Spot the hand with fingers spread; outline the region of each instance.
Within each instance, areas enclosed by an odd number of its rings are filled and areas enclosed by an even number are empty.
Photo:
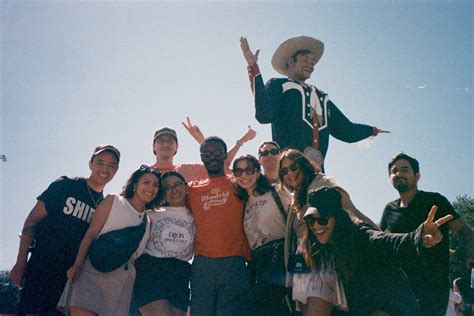
[[[440,226],[451,220],[454,216],[450,214],[436,220],[434,220],[437,209],[437,205],[433,205],[430,211],[426,220],[423,225],[423,245],[428,248],[432,247],[436,245],[442,241],[443,236],[440,230],[439,231]]]
[[[203,133],[201,132],[200,128],[196,125],[192,124],[189,117],[186,117],[187,121],[185,124],[185,122],[181,122],[184,127],[193,138],[200,144],[204,141],[205,137]]]
[[[256,65],[258,60],[258,56],[260,51],[258,48],[255,54],[251,51],[247,40],[244,36],[240,38],[240,43],[243,54],[248,64],[248,66],[252,67]]]

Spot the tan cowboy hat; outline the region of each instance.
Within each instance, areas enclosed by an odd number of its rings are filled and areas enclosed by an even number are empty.
[[[315,55],[316,59],[316,64],[322,56],[324,49],[324,44],[320,41],[314,38],[306,36],[298,36],[287,40],[280,44],[273,55],[272,60],[272,64],[275,70],[279,73],[283,75],[287,76],[288,72],[287,73],[288,67],[287,62],[297,51],[302,50],[309,50]]]

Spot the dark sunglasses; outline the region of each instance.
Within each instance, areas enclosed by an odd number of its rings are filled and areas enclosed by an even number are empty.
[[[141,171],[154,173],[160,180],[161,178],[161,173],[158,169],[150,167],[151,166],[145,165],[141,165],[138,170]]]
[[[276,148],[270,150],[266,150],[259,152],[259,156],[264,157],[272,155],[276,155],[280,154],[280,150]]]
[[[319,225],[323,226],[327,225],[330,217],[321,217],[315,218],[317,217],[310,216],[310,217],[305,219],[306,222],[311,226],[313,226],[316,221]]]
[[[284,167],[280,169],[279,170],[279,175],[282,177],[288,174],[288,173],[290,169],[293,173],[294,172],[300,169],[299,165],[295,162],[288,167]]]
[[[243,171],[244,173],[245,171],[246,175],[254,175],[256,171],[256,170],[253,166],[249,166],[244,169],[239,168],[235,168],[234,167],[233,172],[236,177],[239,177],[243,175]]]

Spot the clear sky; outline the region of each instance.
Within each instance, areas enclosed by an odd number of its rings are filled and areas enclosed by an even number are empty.
[[[88,161],[96,143],[112,143],[122,151],[122,161],[117,175],[105,189],[105,193],[119,192],[132,171],[143,163],[152,163],[154,159],[151,148],[153,132],[165,124],[177,128],[180,144],[176,162],[199,162],[198,146],[180,124],[188,115],[208,135],[220,135],[231,146],[250,124],[258,133],[256,139],[243,147],[240,152],[256,154],[259,143],[271,138],[270,125],[261,125],[255,120],[253,101],[239,44],[240,35],[247,36],[252,49],[260,48],[260,67],[265,80],[279,75],[271,68],[270,59],[278,44],[287,38],[303,34],[317,38],[325,42],[325,51],[309,82],[326,92],[338,107],[353,121],[377,126],[392,132],[355,144],[346,144],[331,138],[325,170],[348,190],[356,206],[377,222],[386,203],[398,197],[388,180],[387,161],[400,150],[419,159],[421,166],[420,189],[440,192],[453,202],[457,195],[473,195],[473,1],[387,1],[235,2],[35,1],[0,1],[1,71],[0,84],[1,122],[0,155],[6,155],[7,162],[0,160],[0,269],[10,269],[15,261],[21,228],[38,195],[58,176],[89,176]]]

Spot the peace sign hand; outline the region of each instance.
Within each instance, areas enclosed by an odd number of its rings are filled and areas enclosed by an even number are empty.
[[[454,216],[450,214],[445,216],[434,221],[437,209],[437,205],[433,205],[429,213],[426,221],[424,222],[422,234],[423,234],[423,244],[426,248],[430,248],[436,245],[442,241],[443,236],[440,230],[439,231],[440,226],[451,220]]]
[[[200,144],[202,144],[205,139],[205,137],[204,135],[198,126],[192,123],[189,117],[186,117],[187,121],[187,124],[186,122],[182,122],[183,127],[187,130],[190,135]]]

